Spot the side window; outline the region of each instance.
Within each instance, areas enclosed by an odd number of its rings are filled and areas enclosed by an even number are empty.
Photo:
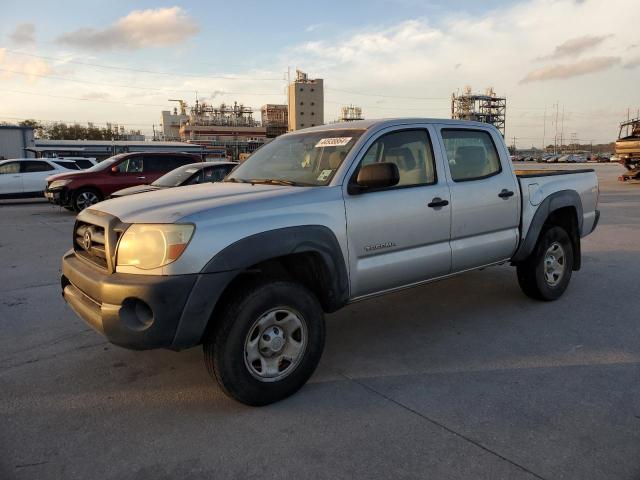
[[[27,161],[22,163],[22,172],[24,173],[37,172],[41,172],[55,170],[53,166],[46,162],[42,161]]]
[[[168,156],[155,155],[144,155],[144,166],[145,172],[158,172],[169,171],[173,169],[173,158]]]
[[[207,179],[207,181],[214,182],[218,182],[224,179],[230,170],[223,166],[219,166],[217,167],[213,167],[211,170],[211,174]]]
[[[397,186],[407,186],[428,185],[436,182],[436,173],[431,142],[427,131],[423,129],[417,129],[390,133],[382,136],[371,145],[362,159],[361,166],[379,162],[395,163],[398,168],[400,179]]]
[[[442,129],[442,136],[447,156],[452,179],[456,181],[467,181],[485,178],[501,172],[501,165],[496,147],[489,133],[484,131],[474,130],[464,130]]]
[[[199,170],[199,171],[191,176],[188,180],[183,183],[183,185],[190,185],[203,183],[207,179],[203,180],[203,175],[206,176],[206,172],[203,170]]]
[[[143,172],[144,165],[143,164],[143,156],[137,156],[128,158],[121,162],[118,166],[118,171],[121,173],[139,173]]]
[[[6,163],[2,165],[0,165],[0,174],[16,174],[20,173],[20,164],[17,162],[9,162],[11,163]]]

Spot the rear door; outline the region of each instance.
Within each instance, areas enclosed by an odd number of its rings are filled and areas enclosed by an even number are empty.
[[[349,195],[346,183],[344,193],[347,222],[348,247],[352,297],[358,297],[404,286],[448,274],[451,266],[451,253],[449,243],[450,220],[449,191],[439,150],[433,149],[431,139],[434,132],[426,125],[425,126],[397,127],[385,130],[368,141],[356,162],[356,166],[349,178],[354,181],[361,166],[377,162],[391,162],[397,165],[400,175],[400,183],[393,187]]]
[[[520,205],[520,194],[506,149],[502,148],[503,142],[496,130],[477,127],[468,128],[460,127],[450,128],[442,124],[438,129],[442,145],[442,154],[446,158],[447,172],[452,204],[451,244],[452,252],[452,271],[457,272],[509,259],[517,247]]]
[[[46,188],[46,178],[49,176],[58,172],[55,167],[46,161],[38,160],[21,161],[21,167],[23,190],[25,193],[36,192],[43,192]]]
[[[145,183],[151,183],[166,173],[186,164],[195,163],[191,157],[176,155],[158,155],[148,154],[144,156],[144,169]]]
[[[22,173],[20,171],[20,162],[16,161],[0,164],[0,195],[20,194],[23,193]]]

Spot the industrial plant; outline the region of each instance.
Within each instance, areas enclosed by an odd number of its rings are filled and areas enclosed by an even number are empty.
[[[452,94],[451,107],[451,119],[475,121],[492,124],[500,131],[503,137],[505,136],[506,116],[506,98],[497,96],[492,87],[487,88],[484,94],[478,93],[473,93],[471,86],[465,86],[462,95]]]

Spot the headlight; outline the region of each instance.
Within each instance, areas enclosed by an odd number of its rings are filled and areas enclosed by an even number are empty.
[[[50,184],[48,188],[51,189],[60,188],[67,185],[68,184],[72,181],[71,179],[68,179],[64,180],[55,180]]]
[[[127,229],[120,240],[117,251],[117,266],[132,266],[146,270],[164,266],[178,259],[185,249],[194,232],[194,225],[188,224],[134,224]]]

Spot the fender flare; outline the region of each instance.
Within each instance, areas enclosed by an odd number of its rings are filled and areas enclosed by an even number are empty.
[[[563,190],[554,193],[545,198],[538,207],[534,215],[525,238],[522,241],[518,249],[511,259],[512,263],[517,263],[526,259],[533,251],[545,223],[553,211],[567,207],[571,207],[575,208],[577,217],[576,220],[578,228],[576,238],[572,240],[574,248],[574,270],[580,269],[580,237],[582,236],[583,222],[583,209],[581,199],[577,192],[570,190]]]
[[[346,304],[349,298],[349,280],[346,263],[336,236],[329,228],[319,225],[307,225],[281,228],[255,234],[236,241],[219,252],[206,264],[199,274],[179,322],[171,349],[178,350],[191,347],[199,343],[206,329],[212,314],[223,292],[236,277],[254,265],[265,261],[292,254],[310,252],[318,254],[324,267],[327,292],[325,300],[325,309],[331,313]]]
[[[334,233],[327,227],[320,225],[308,225],[302,226],[286,227],[263,232],[246,237],[226,247],[212,258],[203,269],[201,273],[211,273],[243,270],[257,264],[268,260],[293,254],[311,252],[319,255],[328,274],[330,298],[338,302],[346,303],[349,296],[349,280],[346,264],[340,246]]]

